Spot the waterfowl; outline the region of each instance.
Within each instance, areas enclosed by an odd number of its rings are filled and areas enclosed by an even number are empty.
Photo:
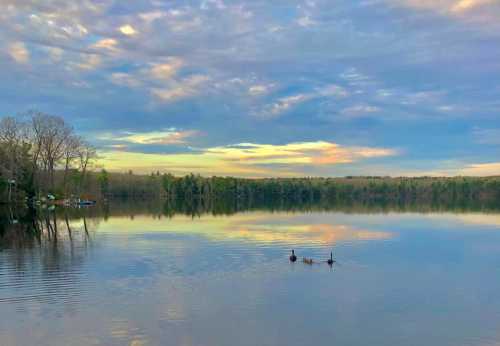
[[[307,264],[312,265],[314,262],[312,258],[308,258],[304,257],[303,260],[304,263]]]
[[[329,266],[333,265],[334,261],[333,258],[333,254],[331,251],[330,256],[330,257],[327,261],[328,265],[331,265]]]
[[[291,262],[295,262],[297,259],[296,255],[295,254],[293,249],[292,248],[292,252],[290,257],[289,258]]]

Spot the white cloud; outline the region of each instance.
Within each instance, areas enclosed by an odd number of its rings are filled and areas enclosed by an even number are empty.
[[[399,5],[424,10],[433,11],[440,14],[453,17],[465,21],[480,23],[488,25],[492,25],[497,28],[500,18],[500,13],[498,4],[498,0],[441,0],[437,1],[433,0],[385,0]]]
[[[203,0],[200,6],[201,9],[203,10],[207,10],[212,7],[214,7],[219,10],[223,10],[227,8],[223,0]]]
[[[60,48],[56,47],[49,47],[47,50],[47,52],[49,56],[51,61],[56,62],[58,62],[62,60],[63,55],[64,51]]]
[[[150,67],[149,73],[151,77],[160,80],[168,80],[172,78],[183,65],[183,61],[178,58],[168,58],[165,62],[159,63],[155,63],[151,64],[151,69]]]
[[[102,50],[116,51],[118,43],[119,42],[115,39],[109,38],[104,38],[99,40],[90,47],[92,48]]]
[[[206,82],[209,80],[208,76],[202,75],[194,75],[184,79],[179,82],[175,82],[171,87],[165,88],[152,88],[150,91],[153,96],[159,101],[165,103],[171,102],[191,96],[196,94],[199,92],[199,88]]]
[[[306,28],[309,27],[313,26],[317,24],[317,21],[313,20],[309,15],[304,15],[306,16],[300,17],[301,18],[297,19],[297,23],[299,26],[306,27]]]
[[[174,128],[169,128],[158,131],[142,132],[110,133],[106,133],[99,136],[98,139],[107,141],[120,142],[126,142],[131,144],[150,145],[171,145],[186,144],[188,139],[200,133],[199,131],[193,130],[181,130]],[[116,145],[124,145],[123,143],[113,144]]]
[[[316,89],[317,96],[322,96],[327,97],[329,96],[341,98],[349,96],[349,94],[346,89],[338,85],[327,85],[327,86],[320,88]],[[316,95],[310,95],[314,97]]]
[[[140,18],[146,22],[149,23],[151,23],[159,19],[165,18],[167,16],[167,12],[161,11],[153,11],[149,12],[140,13],[139,16],[139,18]]]
[[[354,116],[352,117],[365,115],[371,113],[379,112],[380,110],[378,107],[369,105],[361,104],[359,105],[355,105],[342,109],[340,113],[347,116]]]
[[[288,111],[297,105],[311,100],[323,97],[328,98],[332,97],[337,98],[343,98],[348,96],[349,94],[343,87],[333,84],[318,88],[313,91],[308,93],[301,93],[294,95],[287,96],[279,98],[276,102],[265,106],[263,111],[257,114],[257,115],[265,117],[275,117],[280,115]]]
[[[132,36],[137,34],[137,33],[136,29],[129,24],[127,24],[119,27],[119,31],[123,34],[127,36]]]
[[[285,97],[278,99],[278,101],[271,105],[269,112],[272,115],[278,115],[288,110],[293,106],[301,103],[308,100],[311,96],[307,94],[296,94],[298,95],[294,95]]]
[[[430,104],[434,104],[440,101],[441,97],[445,95],[445,92],[441,91],[431,90],[426,91],[422,91],[404,94],[401,98],[401,104],[408,105],[424,104],[428,105]]]
[[[358,71],[356,68],[352,67],[340,74],[340,78],[344,79],[345,80],[350,84],[348,85],[357,86],[364,86],[370,84],[374,82],[372,78]]]
[[[81,54],[81,61],[75,64],[71,64],[73,65],[80,69],[87,70],[93,70],[100,66],[102,62],[102,60],[100,56],[96,54]]]
[[[28,63],[30,59],[30,53],[26,46],[23,42],[14,42],[8,46],[8,53],[17,63],[24,64]]]
[[[124,86],[132,88],[134,88],[138,87],[142,85],[142,82],[131,75],[127,73],[124,73],[118,72],[116,73],[112,73],[110,78],[111,82],[115,84],[120,86]]]
[[[261,84],[259,85],[253,85],[248,88],[248,93],[252,96],[258,96],[266,94],[274,87],[274,84],[269,84],[267,85]]]
[[[457,108],[452,105],[442,105],[437,107],[438,111],[445,112],[450,112],[455,110]]]

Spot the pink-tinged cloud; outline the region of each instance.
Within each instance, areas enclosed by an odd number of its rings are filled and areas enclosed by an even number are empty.
[[[173,129],[167,129],[169,130],[138,133],[129,133],[124,136],[118,136],[109,138],[116,141],[127,142],[133,144],[149,145],[158,144],[165,145],[186,144],[188,139],[194,136],[199,134],[201,132],[194,130],[188,130],[184,131]]]
[[[400,154],[397,150],[386,148],[358,147],[342,146],[335,143],[323,141],[316,142],[302,142],[279,145],[247,143],[242,143],[235,145],[204,148],[200,148],[195,152],[167,154],[151,154],[116,151],[102,152],[103,159],[102,163],[107,169],[116,170],[132,169],[136,171],[141,171],[146,167],[156,167],[160,170],[174,171],[184,174],[192,172],[204,174],[233,175],[249,177],[282,176],[304,176],[303,167],[320,167],[357,162],[370,159],[387,157]],[[159,144],[183,144],[189,138],[197,134],[196,130],[183,132],[171,132],[140,134],[131,134],[120,138],[121,141],[144,145]]]

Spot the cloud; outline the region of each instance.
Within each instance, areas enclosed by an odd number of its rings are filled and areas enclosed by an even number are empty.
[[[270,214],[259,212],[239,213],[230,218],[189,219],[189,227],[185,227],[187,216],[180,215],[168,221],[170,226],[166,228],[164,223],[159,220],[142,215],[135,216],[141,221],[132,223],[126,218],[114,217],[105,224],[102,231],[113,230],[134,234],[148,232],[170,232],[174,234],[197,234],[211,240],[218,241],[241,241],[271,245],[275,244],[285,244],[305,247],[312,244],[333,245],[339,243],[353,241],[383,240],[392,238],[396,236],[395,232],[382,231],[370,228],[361,228],[346,223],[342,223],[337,219],[326,220],[320,216],[305,219],[302,215],[283,212]],[[281,222],[276,222],[277,218]]]
[[[157,10],[155,11],[140,13],[139,14],[140,19],[141,19],[150,24],[151,23],[155,21],[166,17],[169,14],[166,12]]]
[[[14,59],[17,63],[24,64],[28,63],[30,59],[30,54],[26,46],[23,42],[15,42],[11,44],[10,44],[8,48],[8,52],[12,59]]]
[[[486,23],[491,24],[497,24],[500,17],[500,8],[497,0],[441,0],[437,1],[429,0],[387,0],[399,5],[408,6],[417,9],[433,11],[443,15],[452,16],[461,20]]]
[[[491,162],[489,163],[485,163],[469,164],[464,168],[459,170],[459,175],[472,176],[500,176],[500,162]]]
[[[151,89],[165,86],[165,81],[172,84],[179,83],[174,78],[178,71],[184,64],[181,59],[173,57],[163,58],[161,62],[151,62],[146,66],[138,69],[125,72],[113,72],[109,78],[112,83],[121,86],[125,86],[131,88],[137,88],[142,87]],[[199,81],[196,76],[185,78],[184,83],[192,86],[198,83]],[[181,92],[179,89],[179,95]]]
[[[266,94],[270,91],[270,89],[274,87],[274,84],[270,84],[268,85],[253,85],[248,88],[248,93],[253,96],[258,96]]]
[[[122,86],[132,88],[136,88],[142,85],[142,82],[130,74],[121,72],[115,72],[117,73],[112,73],[110,77],[111,82],[119,86]]]
[[[227,8],[223,0],[204,0],[201,2],[200,9],[205,10],[207,10],[213,7],[219,10],[223,10]]]
[[[116,51],[118,43],[119,42],[115,39],[111,38],[104,38],[99,40],[91,46],[91,47],[95,49],[100,50]]]
[[[271,115],[278,115],[288,110],[295,105],[306,101],[310,99],[312,95],[304,94],[299,94],[285,97],[278,99],[275,103],[270,106],[268,113]]]
[[[485,129],[497,127],[499,74],[499,2],[480,0],[403,0],[337,1],[333,7],[327,0],[303,1],[183,1],[147,0],[125,3],[110,0],[94,1],[23,1],[5,0],[0,15],[1,69],[3,113],[14,113],[33,106],[43,111],[67,115],[77,128],[87,132],[136,128],[138,134],[151,129],[188,128],[194,126],[207,135],[203,139],[205,148],[240,142],[265,143],[315,142],[333,137],[344,143],[367,145],[378,147],[401,147],[411,154],[409,168],[423,172],[437,167],[433,163],[473,156],[476,162],[488,162],[495,153],[493,132]],[[306,173],[332,173],[317,163],[330,159],[319,159]],[[345,173],[363,172],[355,159],[352,166],[341,166]],[[290,174],[299,172],[298,167],[285,164],[280,172]],[[390,160],[379,157],[381,170],[391,171]],[[268,168],[239,164],[238,169],[261,169],[260,174]],[[484,130],[471,137],[470,129],[475,126]],[[148,145],[127,143],[130,150]],[[417,160],[431,155],[433,164]],[[231,131],[220,131],[223,124],[231,124]],[[21,48],[11,51],[13,41]]]
[[[100,66],[102,62],[102,60],[100,56],[96,54],[80,54],[81,60],[73,65],[80,69],[85,70],[94,70]]]
[[[160,80],[167,80],[171,79],[184,64],[182,60],[178,58],[172,58],[164,59],[167,61],[160,63],[155,63],[151,64],[151,69],[150,67],[149,73],[151,77]]]
[[[195,169],[197,172],[213,174],[225,174],[230,173],[245,176],[299,176],[304,175],[301,169],[308,166],[313,167],[328,166],[351,163],[370,159],[394,156],[400,154],[397,150],[386,148],[345,146],[325,141],[301,142],[279,145],[247,143],[241,143],[233,145],[204,148],[198,148],[196,153],[154,154],[139,153],[109,152],[103,153],[104,160],[101,164],[112,170],[125,170],[127,166],[135,171],[139,171],[145,167],[159,167],[159,169],[175,167],[176,171],[183,174],[188,173]],[[131,134],[118,138],[118,140],[135,144],[149,145],[154,144],[184,144],[186,139],[196,135],[197,131],[182,131],[168,130],[169,131]]]
[[[273,103],[265,106],[263,111],[262,111],[256,115],[266,118],[270,118],[278,116],[290,110],[296,106],[302,103],[319,98],[328,98],[332,97],[337,98],[342,98],[349,95],[347,91],[342,87],[338,85],[328,85],[319,88],[307,93],[301,93],[280,98]]]
[[[354,105],[343,109],[339,112],[342,114],[350,117],[363,116],[371,113],[375,113],[380,111],[379,107],[368,105]]]
[[[301,17],[298,19],[297,20],[297,24],[302,27],[306,27],[307,28],[312,26],[317,25],[317,22],[310,17],[309,15],[304,15],[306,16]]]
[[[192,96],[199,92],[199,88],[205,83],[209,80],[208,76],[202,75],[193,75],[184,79],[179,82],[175,82],[172,87],[164,88],[152,88],[150,91],[153,96],[160,102],[165,103],[171,102],[191,96]]]
[[[133,36],[137,34],[138,33],[134,28],[134,27],[129,24],[127,24],[119,27],[119,31],[123,34],[127,36]]]
[[[65,51],[58,47],[48,47],[47,50],[47,52],[49,56],[51,61],[55,62],[59,62],[62,60],[64,52]]]
[[[124,136],[114,136],[108,139],[116,141],[121,141],[130,143],[135,144],[150,145],[154,144],[167,145],[171,145],[186,144],[187,139],[199,134],[199,131],[192,130],[182,131],[174,129],[170,129],[162,131],[145,132],[139,133],[130,133]]]
[[[358,71],[358,69],[351,67],[340,74],[340,78],[347,81],[350,85],[357,86],[361,86],[369,84],[373,82],[372,78]]]
[[[441,90],[427,90],[425,91],[411,92],[400,95],[401,100],[401,104],[408,105],[426,104],[426,105],[438,103],[445,94],[446,96],[446,92]]]

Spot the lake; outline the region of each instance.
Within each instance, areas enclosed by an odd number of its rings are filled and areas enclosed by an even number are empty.
[[[4,216],[0,242],[0,346],[59,345],[229,345],[450,345],[500,345],[500,214],[493,211],[396,211],[352,208],[296,211],[256,209],[231,213],[188,213],[170,212],[163,206],[122,205],[75,210],[42,211],[36,216]],[[301,262],[304,255],[320,262],[311,266]],[[288,257],[293,248],[300,259],[290,264]],[[331,250],[336,261],[331,268],[325,262]]]

